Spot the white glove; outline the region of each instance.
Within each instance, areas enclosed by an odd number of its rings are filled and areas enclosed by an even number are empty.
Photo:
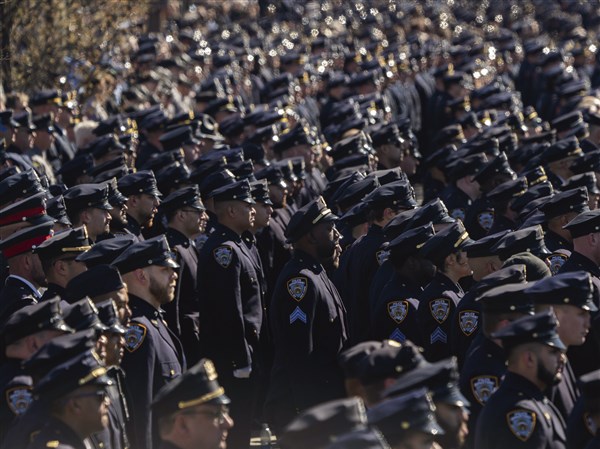
[[[243,379],[245,378],[249,378],[252,371],[251,365],[246,367],[234,370],[233,375],[237,378]]]

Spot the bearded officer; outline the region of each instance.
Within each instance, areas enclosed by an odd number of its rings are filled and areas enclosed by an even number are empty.
[[[566,448],[565,425],[559,412],[548,398],[544,396],[543,391],[561,381],[561,371],[564,364],[566,348],[557,333],[557,320],[553,313],[549,311],[517,319],[498,332],[493,333],[490,337],[500,339],[508,355],[508,372],[499,388],[487,401],[479,418],[475,438],[475,447],[479,449],[488,449],[514,447],[531,448],[562,449]]]
[[[127,286],[132,316],[125,337],[127,350],[122,361],[122,367],[126,374],[126,383],[132,399],[131,415],[133,427],[130,435],[135,442],[134,447],[152,448],[158,441],[158,433],[152,425],[150,405],[155,395],[161,387],[181,374],[186,365],[180,341],[168,328],[162,316],[161,306],[173,301],[177,276],[175,269],[180,268],[173,259],[166,239],[164,235],[130,245],[112,264],[121,272],[124,281]]]
[[[345,396],[343,373],[335,360],[347,342],[347,329],[346,312],[338,292],[328,276],[323,265],[336,265],[341,249],[338,243],[340,235],[333,223],[337,218],[329,209],[321,196],[295,212],[286,229],[286,237],[294,247],[294,255],[282,270],[274,289],[271,305],[270,319],[275,347],[275,357],[266,406],[267,417],[274,428],[279,430],[302,410],[322,402]]]

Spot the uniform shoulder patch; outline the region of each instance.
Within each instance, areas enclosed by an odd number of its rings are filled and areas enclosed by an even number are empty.
[[[381,266],[389,257],[390,251],[388,250],[380,250],[376,252],[376,259],[379,266]]]
[[[129,352],[133,352],[139,348],[143,342],[146,336],[147,332],[147,328],[143,324],[135,323],[131,323],[128,327],[125,336],[125,347]]]
[[[308,279],[305,277],[295,277],[287,280],[287,288],[288,292],[293,299],[299,302],[304,298],[307,292],[308,286]]]
[[[464,208],[455,208],[450,211],[450,216],[455,219],[459,219],[464,222],[466,213]]]
[[[566,254],[558,252],[556,252],[545,258],[545,260],[552,274],[553,275],[557,274],[560,269],[567,260],[570,257]]]
[[[15,415],[19,416],[23,414],[27,409],[31,403],[33,399],[32,394],[32,387],[23,385],[11,388],[6,391],[6,396],[7,404],[9,408]]]
[[[399,300],[397,301],[392,301],[387,304],[387,310],[390,317],[398,324],[402,323],[406,317],[409,309],[408,301],[404,300]]]
[[[218,264],[224,268],[228,268],[232,260],[233,252],[232,248],[226,245],[223,245],[218,247],[213,250],[213,255],[215,260]]]
[[[536,425],[537,419],[536,413],[528,410],[520,409],[513,410],[507,413],[506,417],[509,428],[514,435],[520,440],[524,442],[530,438],[534,431]]]
[[[471,389],[472,393],[476,400],[482,405],[484,405],[492,394],[498,389],[499,384],[499,380],[497,376],[477,376],[470,379]]]
[[[486,231],[488,231],[492,228],[494,221],[495,216],[493,210],[488,210],[480,212],[477,216],[477,221],[480,227]]]
[[[445,298],[439,298],[430,301],[429,304],[430,310],[432,315],[437,322],[441,324],[447,319],[450,311],[450,303],[449,299]]]
[[[472,310],[464,310],[459,313],[459,324],[460,328],[464,335],[471,336],[478,326],[479,312]]]

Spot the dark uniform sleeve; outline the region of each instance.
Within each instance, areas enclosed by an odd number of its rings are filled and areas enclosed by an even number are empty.
[[[285,352],[285,363],[288,371],[294,404],[300,410],[319,402],[319,398],[328,398],[339,388],[336,355],[339,351],[342,317],[338,316],[333,301],[322,300],[315,281],[307,276],[288,277],[279,287],[273,299],[278,302],[278,317],[280,333],[278,337],[289,350]]]
[[[216,320],[220,329],[227,331],[216,333],[223,337],[218,344],[223,354],[229,355],[231,362],[231,369],[234,370],[249,367],[252,363],[252,356],[250,347],[246,339],[246,332],[244,320],[244,312],[241,281],[242,274],[241,270],[242,266],[236,251],[227,245],[223,245],[213,249],[214,267],[214,278],[208,281],[216,287],[212,289],[213,294],[218,290],[219,294],[212,298],[206,298],[211,304],[210,308],[213,312],[212,316],[203,318],[207,320]],[[227,264],[227,256],[230,260]]]
[[[128,433],[132,440],[132,446],[142,448],[152,448],[152,424],[150,407],[153,399],[153,391],[156,361],[156,351],[153,344],[152,338],[148,338],[148,330],[144,324],[133,322],[129,326],[126,336],[126,351],[122,363],[122,367],[126,374],[125,380],[131,399],[131,428]]]

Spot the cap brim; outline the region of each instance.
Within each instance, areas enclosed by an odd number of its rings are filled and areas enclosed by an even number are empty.
[[[557,348],[562,350],[566,352],[567,348],[559,337],[557,333],[554,336],[547,340],[539,342],[549,346]]]
[[[434,392],[433,398],[434,402],[439,402],[452,405],[463,407],[470,407],[470,402],[465,398],[457,387],[452,387],[439,394]]]
[[[125,335],[127,331],[120,323],[114,323],[114,324],[110,326],[107,330],[107,331],[112,333],[121,335]]]
[[[207,404],[222,405],[227,405],[231,403],[231,401],[227,395],[223,394],[207,402]]]
[[[152,264],[155,265],[173,268],[178,268],[180,267],[173,259],[169,258],[162,260]]]
[[[113,207],[108,201],[104,201],[106,202],[98,203],[97,205],[91,206],[93,207],[104,210],[112,210],[113,208]]]
[[[582,309],[591,312],[596,312],[598,311],[598,307],[596,305],[593,301],[594,300],[590,300],[583,304]]]

